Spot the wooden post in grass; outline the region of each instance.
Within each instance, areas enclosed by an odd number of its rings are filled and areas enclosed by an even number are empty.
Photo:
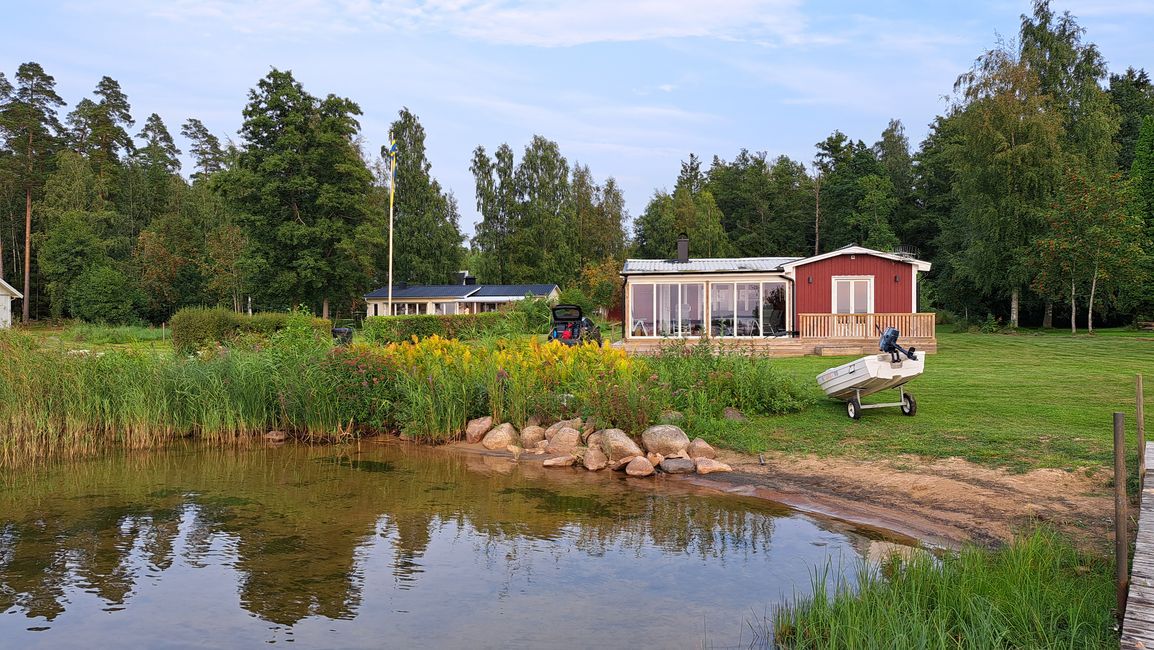
[[[1146,468],[1145,448],[1146,444],[1145,437],[1144,414],[1144,399],[1143,376],[1138,374],[1136,380],[1136,409],[1137,431],[1139,492],[1144,489],[1144,483]]]
[[[1124,617],[1129,577],[1128,564],[1128,547],[1126,495],[1126,467],[1124,454],[1125,444],[1124,417],[1123,413],[1115,412],[1113,416],[1114,440],[1114,482],[1115,504],[1116,594],[1117,598],[1116,613],[1120,627]]]

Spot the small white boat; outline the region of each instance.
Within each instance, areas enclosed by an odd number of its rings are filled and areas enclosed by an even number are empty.
[[[902,413],[911,416],[916,413],[916,401],[912,395],[904,391],[903,386],[921,374],[924,369],[924,360],[911,351],[907,352],[896,345],[897,331],[891,337],[883,336],[881,346],[883,353],[864,357],[830,369],[817,376],[817,383],[829,397],[846,401],[848,417],[859,420],[863,409],[893,406],[901,407]],[[900,402],[862,405],[861,398],[880,391],[895,388],[899,390]],[[903,353],[907,358],[900,358]]]

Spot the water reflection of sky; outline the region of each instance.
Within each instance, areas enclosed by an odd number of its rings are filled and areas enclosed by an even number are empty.
[[[518,467],[509,462],[375,447],[333,463],[333,450],[288,448],[239,452],[200,450],[92,461],[20,477],[0,491],[0,557],[0,637],[18,647],[87,646],[104,640],[128,647],[233,647],[273,641],[316,647],[465,647],[620,646],[636,640],[653,647],[723,647],[751,639],[745,620],[766,616],[783,597],[808,592],[812,571],[831,561],[853,567],[866,539],[748,499],[696,495],[669,481],[664,486],[607,475]]]

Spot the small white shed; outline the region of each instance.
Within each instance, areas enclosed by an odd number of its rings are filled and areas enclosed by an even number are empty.
[[[22,294],[2,279],[0,279],[0,329],[9,328],[12,324],[12,315],[11,304],[13,299],[19,299],[24,298]]]

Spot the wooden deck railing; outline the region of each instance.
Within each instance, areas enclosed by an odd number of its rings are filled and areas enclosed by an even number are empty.
[[[867,314],[799,314],[799,334],[801,338],[850,339],[875,338],[888,327],[893,327],[899,330],[903,339],[935,337],[935,313],[869,313]]]

